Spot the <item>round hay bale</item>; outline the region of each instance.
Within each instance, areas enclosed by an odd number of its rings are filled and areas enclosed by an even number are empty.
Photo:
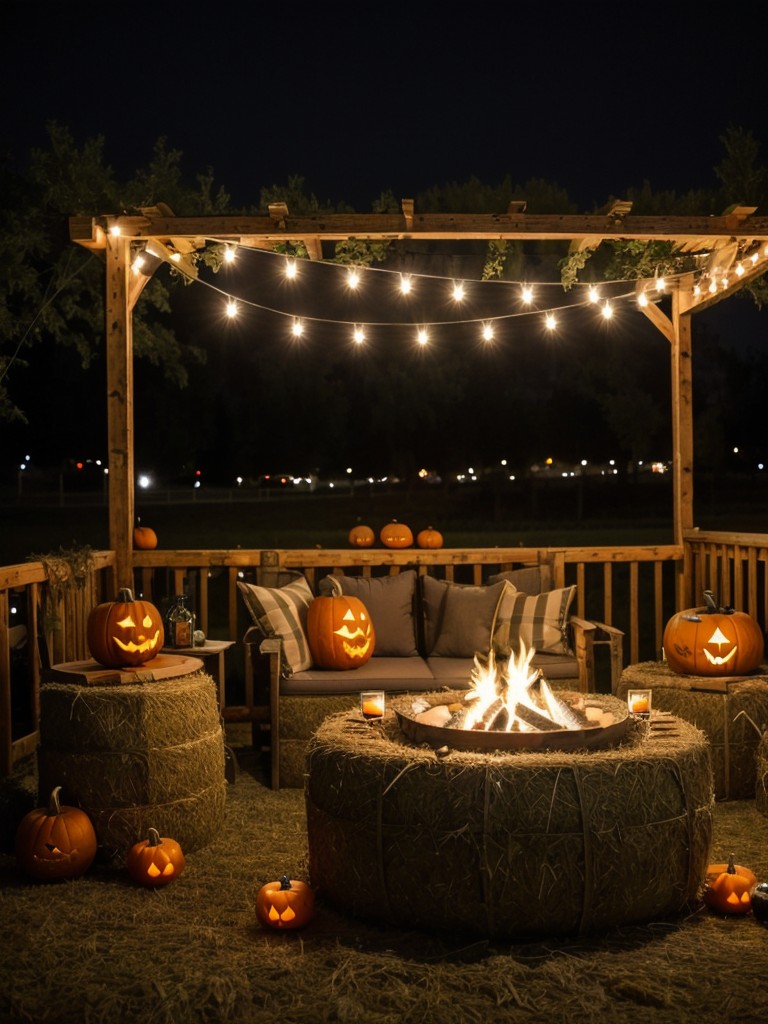
[[[628,689],[649,688],[653,690],[652,707],[685,719],[703,731],[711,743],[716,799],[750,799],[756,796],[755,758],[760,735],[754,724],[763,730],[768,724],[768,675],[756,673],[749,676],[718,680],[676,673],[664,662],[643,662],[628,667],[622,674],[617,689],[617,696],[625,700]],[[719,685],[723,690],[712,690]]]
[[[761,814],[768,817],[768,731],[764,731],[759,742],[756,755],[756,770],[755,807]]]
[[[209,844],[223,822],[226,792],[224,741],[213,679],[202,672],[191,676],[116,686],[88,686],[54,682],[41,686],[40,743],[38,751],[39,797],[42,802],[56,785],[62,786],[61,802],[82,807],[92,819],[103,854],[122,860],[130,845],[147,836],[149,827],[176,839],[187,853]]]
[[[307,758],[306,799],[310,877],[320,896],[350,914],[403,928],[425,928],[503,938],[585,933],[614,925],[642,922],[681,911],[697,894],[706,875],[712,831],[713,790],[708,741],[698,729],[673,718],[665,731],[638,724],[620,748],[594,751],[451,752],[442,757],[426,746],[411,746],[400,732],[393,709],[409,710],[411,697],[392,698],[382,725],[368,727],[356,713],[341,713],[326,720],[311,740]],[[461,693],[425,694],[433,705],[461,698]]]

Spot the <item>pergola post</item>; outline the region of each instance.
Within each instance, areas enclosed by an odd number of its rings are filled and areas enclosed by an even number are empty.
[[[132,563],[132,544],[134,516],[133,342],[130,291],[130,240],[121,236],[108,235],[106,243],[106,294],[105,299],[106,335],[108,451],[109,539],[110,548],[115,552],[115,589],[133,586]]]

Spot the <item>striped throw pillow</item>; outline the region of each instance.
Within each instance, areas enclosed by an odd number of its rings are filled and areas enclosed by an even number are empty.
[[[306,633],[307,608],[314,597],[304,575],[280,588],[270,588],[238,581],[238,585],[249,613],[266,638],[283,640],[282,671],[286,676],[312,667],[312,659]]]
[[[567,634],[569,612],[576,592],[576,585],[553,590],[537,595],[528,595],[509,587],[502,596],[498,611],[494,639],[497,650],[511,649],[519,652],[521,640],[528,650],[532,648],[539,652],[571,654]]]

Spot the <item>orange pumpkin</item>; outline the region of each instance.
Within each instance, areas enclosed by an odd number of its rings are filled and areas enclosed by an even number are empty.
[[[348,539],[351,546],[366,548],[372,546],[375,540],[375,533],[371,527],[363,524],[360,524],[353,527],[349,532]]]
[[[133,880],[145,886],[155,887],[167,884],[177,878],[183,873],[186,863],[185,856],[179,843],[168,837],[161,837],[155,828],[149,827],[149,837],[133,845],[126,856],[126,869]]]
[[[132,667],[143,664],[159,654],[164,644],[164,631],[162,617],[158,609],[148,601],[135,600],[130,589],[121,589],[116,601],[99,604],[89,614],[86,631],[88,647],[94,659],[104,666],[113,668]]]
[[[307,636],[314,663],[320,667],[344,670],[357,668],[369,660],[375,648],[375,631],[366,607],[360,599],[352,595],[322,596],[312,599],[307,612]]]
[[[764,654],[764,636],[758,623],[748,614],[731,609],[719,608],[711,592],[705,591],[706,609],[688,609],[675,614],[668,622],[664,630],[663,643],[667,663],[673,671],[683,674],[706,676],[727,676],[748,674],[760,665]]]
[[[133,533],[133,544],[136,549],[145,550],[155,549],[158,543],[158,539],[155,531],[149,527],[142,526],[139,519]]]
[[[288,875],[283,875],[280,880],[267,883],[258,891],[256,899],[256,915],[258,920],[264,927],[282,930],[301,928],[312,919],[314,908],[314,894],[311,888],[304,882],[290,879]]]
[[[85,872],[94,860],[97,850],[97,837],[90,819],[84,811],[78,808],[59,804],[59,794],[62,788],[57,786],[51,793],[48,807],[34,809],[26,814],[18,826],[15,839],[15,852],[18,865],[31,877],[40,881],[79,877]]]
[[[745,914],[751,909],[750,892],[757,883],[757,878],[751,870],[740,865],[734,864],[734,856],[732,853],[727,864],[709,864],[707,871],[706,885],[703,895],[704,902],[711,908],[729,914]]]
[[[431,526],[420,531],[417,535],[416,540],[418,547],[426,549],[430,549],[441,548],[443,544],[443,538],[442,534]]]
[[[410,547],[413,543],[413,534],[411,530],[407,525],[400,523],[396,520],[393,520],[383,527],[380,532],[380,539],[383,545],[389,548],[394,548],[398,549]]]

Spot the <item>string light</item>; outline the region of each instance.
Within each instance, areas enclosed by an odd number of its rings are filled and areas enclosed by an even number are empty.
[[[658,272],[651,281],[612,281],[602,285],[627,285],[627,290],[602,301],[598,285],[577,282],[572,287],[580,289],[583,297],[548,310],[542,321],[548,330],[553,330],[558,323],[557,313],[574,311],[601,302],[600,313],[607,320],[615,316],[614,302],[632,298],[641,309],[657,299],[651,297],[651,287],[660,295],[668,288],[668,280]],[[295,338],[304,334],[304,321],[349,325],[356,345],[366,339],[365,324],[319,316],[298,317],[285,309],[278,309],[240,297],[238,305],[234,298],[226,296],[227,317],[236,317],[240,304],[292,320],[291,332]],[[479,325],[482,339],[487,342],[494,339],[496,325],[501,321],[531,316],[533,311],[507,311],[497,315],[456,319],[449,318],[432,321],[430,325],[457,326]],[[230,263],[241,249],[256,251],[267,258],[281,256],[286,277],[298,277],[298,259],[238,243],[223,245],[223,248],[223,260]],[[729,273],[713,271],[709,268],[700,272],[690,287],[694,296],[701,296],[703,286],[712,294],[729,287]],[[730,271],[742,278],[747,264],[758,270],[757,264],[768,257],[768,243],[759,242],[756,247],[744,252]],[[413,291],[415,280],[419,278],[437,282],[445,279],[434,275],[416,275],[383,269],[367,267],[369,273],[397,276],[401,293],[406,296]],[[519,298],[528,306],[534,301],[534,289],[532,284],[497,280],[481,282],[488,288],[519,288]],[[382,326],[390,328],[414,328],[413,322],[391,320],[367,322],[367,326]],[[362,277],[356,268],[346,267],[348,284],[353,288],[362,282]],[[429,324],[422,324],[417,330],[417,340],[421,347],[429,343]],[[452,287],[454,300],[459,301],[466,297],[465,283],[453,281]],[[191,279],[224,295],[214,284],[199,277]],[[538,287],[564,287],[560,282],[539,282]],[[711,253],[696,254],[695,259],[706,260],[711,264]],[[672,276],[681,279],[690,277],[690,268]],[[141,264],[137,256],[132,267],[138,271]],[[334,264],[322,260],[321,265],[330,269]],[[170,258],[182,259],[179,253],[173,253]]]

